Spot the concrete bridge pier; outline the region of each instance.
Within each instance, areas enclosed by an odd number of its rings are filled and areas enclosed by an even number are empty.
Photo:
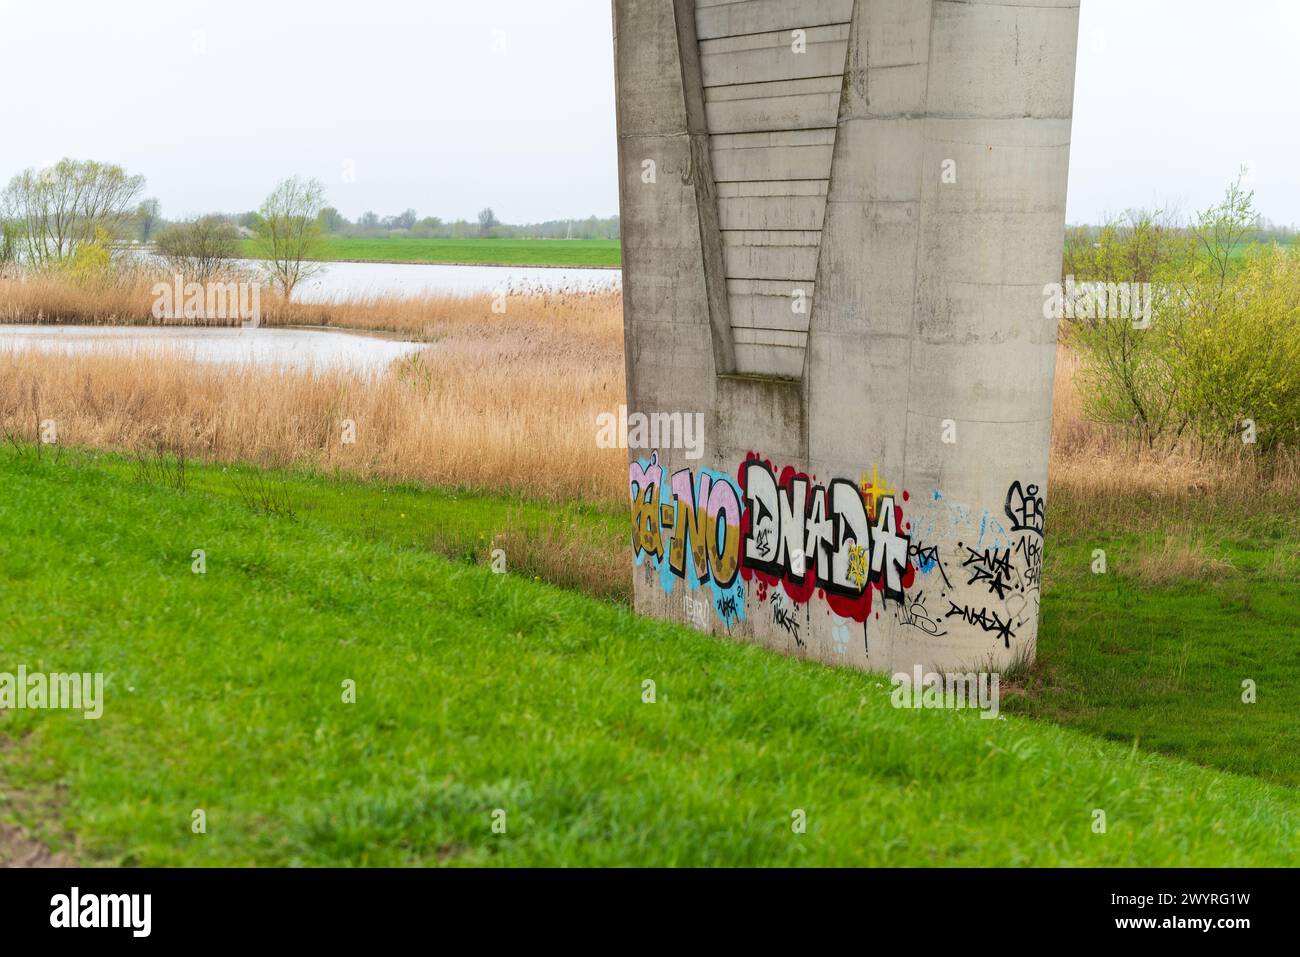
[[[665,429],[629,455],[630,551],[637,610],[797,655],[879,671],[997,667],[1032,657],[1037,636],[1056,322],[1044,317],[1045,287],[1060,278],[1078,19],[1078,0],[963,2],[936,0],[614,0],[629,410],[646,416],[702,413],[705,439],[700,458]]]

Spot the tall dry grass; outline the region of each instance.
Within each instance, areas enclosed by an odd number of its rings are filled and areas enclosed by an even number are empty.
[[[1077,376],[1082,358],[1065,340],[1058,347],[1054,392],[1052,449],[1050,454],[1049,497],[1053,526],[1068,533],[1101,526],[1137,530],[1195,530],[1211,515],[1252,515],[1264,510],[1284,508],[1300,496],[1300,457],[1286,450],[1265,459],[1244,443],[1237,451],[1206,456],[1188,445],[1153,451],[1131,441],[1115,428],[1093,422],[1085,416]]]
[[[372,477],[511,490],[537,497],[623,502],[625,491],[625,454],[595,446],[595,416],[616,409],[624,397],[621,297],[617,292],[511,295],[504,315],[493,313],[491,296],[366,297],[333,304],[288,304],[269,294],[263,301],[263,323],[381,330],[431,342],[433,347],[375,377],[346,372],[272,372],[252,366],[229,370],[182,358],[160,361],[148,356],[55,357],[0,352],[0,428],[32,438],[39,418],[54,418],[66,443],[112,449],[165,445],[201,458],[312,466]],[[1053,520],[1076,530],[1104,523],[1114,527],[1200,520],[1207,510],[1257,511],[1262,499],[1293,500],[1300,487],[1300,459],[1282,454],[1264,463],[1245,446],[1237,455],[1208,459],[1181,449],[1156,454],[1130,444],[1116,430],[1087,421],[1076,384],[1079,356],[1064,342],[1058,352],[1049,496],[1054,501]],[[153,324],[151,275],[127,273],[111,283],[78,286],[56,278],[0,281],[0,321]],[[357,423],[356,445],[341,444],[341,422],[349,418]]]
[[[157,354],[55,355],[0,349],[0,430],[34,440],[40,420],[55,420],[60,444],[129,451],[162,446],[202,459],[316,467],[355,475],[514,491],[537,498],[622,501],[626,463],[622,451],[596,448],[596,416],[623,402],[621,295],[609,292],[544,294],[510,297],[504,316],[492,313],[490,297],[406,301],[405,308],[386,314],[376,299],[332,309],[305,308],[298,317],[329,325],[350,325],[353,318],[383,320],[392,331],[419,331],[432,342],[424,351],[373,375],[341,370],[275,371],[253,365],[215,366],[181,354],[160,359]],[[343,443],[345,419],[355,422],[355,444]]]
[[[617,292],[562,291],[549,293],[517,292],[506,297],[504,314],[493,313],[494,294],[416,296],[364,295],[327,303],[289,302],[267,288],[260,299],[262,326],[320,326],[396,333],[415,340],[436,340],[446,336],[518,330],[528,334],[552,329],[565,335],[575,347],[622,348],[621,297]],[[152,326],[237,326],[238,319],[155,319],[153,284],[170,279],[139,269],[126,269],[102,281],[75,282],[53,273],[22,278],[0,276],[0,323]],[[235,272],[224,279],[241,281],[253,278]]]

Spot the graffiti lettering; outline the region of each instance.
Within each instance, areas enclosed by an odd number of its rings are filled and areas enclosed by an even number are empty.
[[[674,580],[684,580],[691,590],[707,583],[713,590],[715,607],[724,602],[730,613],[721,613],[726,621],[743,618],[742,585],[739,578],[740,532],[741,505],[737,487],[727,475],[703,468],[695,481],[690,469],[680,469],[665,484],[664,470],[655,451],[650,458],[629,465],[629,483],[633,553],[638,564],[648,561],[658,570],[663,590],[671,593]]]
[[[778,479],[769,463],[751,454],[741,466],[738,477],[745,504],[742,520],[742,576],[756,575],[768,584],[780,583],[796,604],[808,601],[814,588],[821,589],[839,613],[864,622],[870,606],[870,591],[873,586],[887,598],[901,600],[912,571],[908,561],[908,536],[900,533],[901,511],[892,496],[882,496],[877,503],[875,524],[871,523],[860,485],[847,479],[834,479],[825,487],[787,466]]]
[[[1005,511],[1012,523],[1011,532],[1026,531],[1033,532],[1041,536],[1044,529],[1045,507],[1043,498],[1039,493],[1039,488],[1035,483],[1022,487],[1022,483],[1017,479],[1009,488],[1006,500]]]
[[[729,630],[746,619],[746,600],[752,587],[757,604],[770,606],[771,625],[804,648],[808,630],[821,620],[803,612],[814,597],[827,603],[835,653],[846,654],[848,621],[861,623],[865,648],[869,628],[891,608],[892,624],[916,629],[932,639],[947,636],[958,623],[984,631],[1009,647],[1017,629],[1027,626],[1038,605],[1042,565],[1043,499],[1037,485],[1011,482],[1004,504],[1005,517],[945,500],[935,488],[919,512],[919,530],[903,516],[910,492],[896,490],[873,467],[870,479],[818,478],[749,453],[732,475],[702,466],[669,472],[657,451],[629,465],[630,544],[647,582],[657,581],[666,594],[683,587],[682,608],[687,621],[704,628],[707,604]],[[947,613],[930,613],[924,592],[913,590],[917,575],[937,571],[930,601],[948,604]],[[955,546],[962,555],[963,580],[949,576],[940,551]],[[705,587],[712,593],[707,600],[692,593]]]
[[[780,592],[772,592],[771,603],[773,622],[783,629],[794,638],[799,647],[803,647],[804,643],[799,634],[799,623],[793,611],[785,605]]]
[[[933,637],[942,637],[948,632],[940,630],[941,626],[930,617],[924,602],[924,592],[919,592],[915,597],[903,602],[898,611],[896,618],[899,623],[915,627]]]
[[[1003,621],[996,612],[990,611],[986,608],[977,610],[970,606],[961,606],[950,601],[950,609],[945,616],[946,619],[957,617],[969,624],[980,626],[985,632],[994,633],[1004,641],[1006,647],[1010,648],[1010,641],[1014,636],[1010,626],[1010,621]]]
[[[1016,550],[1023,560],[1024,568],[1023,578],[1026,589],[1035,589],[1040,588],[1042,559],[1042,541],[1024,536],[1017,541]]]
[[[938,546],[924,546],[919,541],[909,547],[909,558],[916,559],[914,563],[921,574],[928,574],[932,571],[937,569],[948,588],[952,587],[941,560]]]
[[[987,583],[989,594],[996,594],[999,599],[1005,599],[1012,575],[1011,558],[1011,550],[985,549],[982,553],[960,543],[958,547],[966,547],[968,557],[962,566],[969,569],[971,576],[966,584]]]

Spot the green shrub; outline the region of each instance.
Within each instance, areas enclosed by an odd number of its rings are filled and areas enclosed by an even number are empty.
[[[1191,228],[1175,231],[1161,215],[1136,214],[1091,234],[1075,233],[1067,243],[1065,269],[1082,269],[1083,278],[1097,282],[1150,283],[1153,294],[1149,322],[1128,313],[1087,311],[1071,320],[1068,336],[1081,353],[1079,381],[1085,416],[1113,426],[1149,448],[1194,440],[1202,452],[1227,450],[1244,439],[1265,452],[1300,441],[1300,248],[1244,242],[1257,223],[1252,195],[1237,182],[1218,205],[1200,214]]]

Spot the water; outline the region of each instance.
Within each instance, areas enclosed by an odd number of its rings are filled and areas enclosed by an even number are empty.
[[[329,263],[316,275],[302,282],[294,292],[294,300],[306,302],[327,302],[349,297],[388,295],[410,297],[427,294],[452,294],[493,293],[502,288],[515,292],[536,291],[618,289],[621,284],[621,270],[614,269],[367,263]],[[256,261],[240,261],[239,266],[253,270],[261,269]]]
[[[425,350],[426,345],[382,336],[327,330],[269,328],[130,327],[0,324],[0,349],[31,350],[67,355],[102,353],[189,356],[201,361],[230,364],[250,362],[267,367],[293,369],[339,367],[367,373],[385,368],[392,360]],[[330,263],[294,291],[295,301],[327,302],[349,297],[388,295],[409,297],[424,294],[492,293],[500,289],[523,291],[618,289],[621,284],[621,270],[599,269],[364,263]],[[259,262],[240,261],[240,266],[258,270]]]
[[[106,326],[0,325],[0,351],[38,351],[57,355],[112,354],[155,356],[179,356],[220,364],[253,364],[277,369],[340,368],[365,373],[380,371],[395,359],[423,351],[428,345],[377,336],[328,330],[267,328],[117,327]]]

